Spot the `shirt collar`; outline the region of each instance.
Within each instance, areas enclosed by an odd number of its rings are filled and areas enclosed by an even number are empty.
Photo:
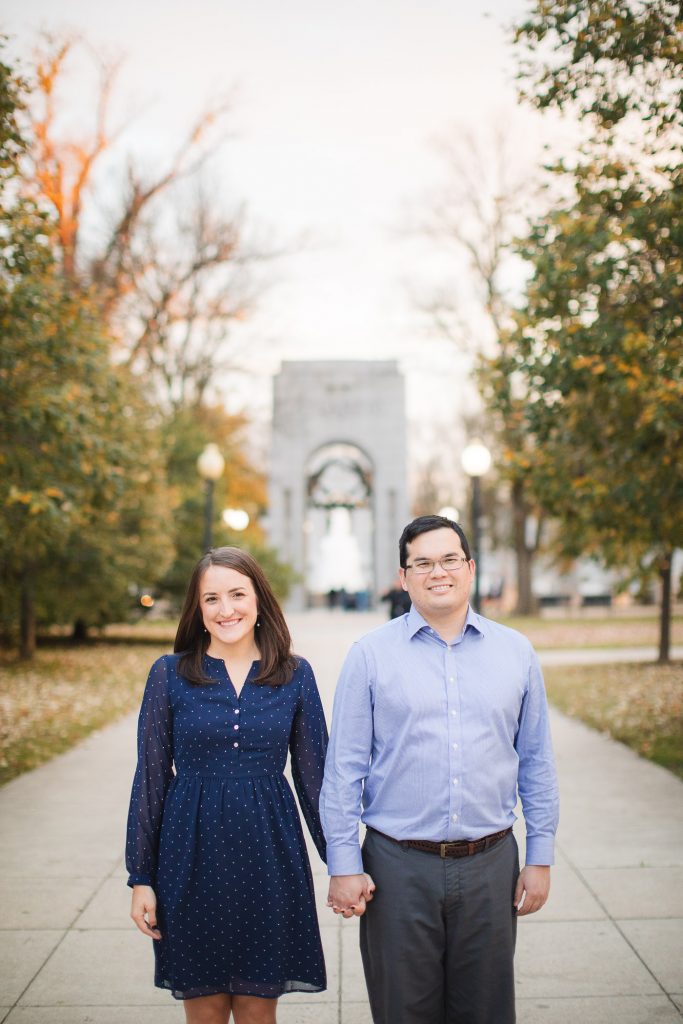
[[[407,616],[408,634],[411,640],[422,628],[432,632],[433,629],[415,607],[413,603]],[[466,633],[469,627],[481,635],[485,635],[484,619],[474,611],[469,604],[463,632],[463,636]]]

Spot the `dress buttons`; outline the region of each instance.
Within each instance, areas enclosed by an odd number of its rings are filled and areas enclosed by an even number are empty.
[[[235,708],[234,711],[235,714],[238,715],[240,714],[240,710],[237,708]]]
[[[239,725],[235,724],[233,727],[234,730],[239,730]]]
[[[234,748],[238,748],[239,744],[238,742],[234,742],[233,745]]]

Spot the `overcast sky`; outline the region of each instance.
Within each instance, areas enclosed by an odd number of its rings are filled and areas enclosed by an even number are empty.
[[[505,120],[517,137],[516,158],[534,167],[546,128],[540,117],[517,107],[507,26],[526,12],[526,0],[348,0],[343,4],[306,0],[116,0],[2,0],[2,22],[15,51],[27,52],[38,29],[80,31],[103,53],[126,56],[119,78],[116,116],[136,115],[120,144],[151,160],[171,151],[183,125],[209,100],[234,89],[232,134],[211,170],[212,185],[226,204],[246,200],[252,221],[283,243],[306,234],[310,247],[279,261],[277,279],[250,328],[257,347],[261,386],[250,386],[250,402],[256,416],[267,416],[268,378],[283,358],[398,358],[407,374],[411,420],[451,422],[462,396],[463,361],[436,335],[415,308],[414,292],[439,284],[445,271],[460,272],[424,241],[409,237],[403,230],[438,186],[445,174],[433,147],[434,140],[467,126],[484,134],[495,120]],[[84,83],[74,83],[74,109],[84,90]]]

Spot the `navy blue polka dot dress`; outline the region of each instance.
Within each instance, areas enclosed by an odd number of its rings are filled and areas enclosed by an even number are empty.
[[[178,655],[166,655],[153,664],[145,690],[138,727],[138,764],[132,789],[127,838],[128,885],[150,884],[157,894],[160,941],[153,941],[156,960],[155,984],[183,999],[221,993],[274,997],[293,991],[319,992],[327,986],[309,862],[294,796],[283,774],[289,749],[294,782],[306,822],[322,859],[325,855],[325,843],[317,809],[328,733],[311,665],[301,658],[290,683],[276,687],[252,683],[259,670],[255,661],[238,698],[223,661],[205,655],[204,670],[217,684],[193,685],[177,674]]]

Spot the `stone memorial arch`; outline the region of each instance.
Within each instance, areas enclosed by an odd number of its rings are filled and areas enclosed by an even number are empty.
[[[270,483],[269,538],[281,557],[292,565],[303,581],[293,589],[288,607],[299,609],[339,597],[352,606],[363,607],[372,602],[394,581],[398,560],[397,538],[409,517],[406,476],[406,435],[404,381],[395,361],[286,361],[275,378]]]

